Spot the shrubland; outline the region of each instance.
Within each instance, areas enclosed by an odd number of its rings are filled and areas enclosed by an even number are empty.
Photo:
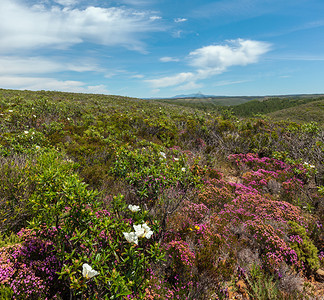
[[[322,225],[324,221],[324,131],[316,122],[298,123],[284,121],[274,121],[267,117],[239,118],[227,111],[220,113],[206,112],[155,101],[100,95],[0,90],[0,299],[235,299],[320,299],[323,295],[324,254]]]

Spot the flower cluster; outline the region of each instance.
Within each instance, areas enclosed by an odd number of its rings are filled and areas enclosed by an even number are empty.
[[[145,238],[150,239],[153,234],[153,232],[150,228],[146,223],[142,223],[144,224],[137,225],[133,225],[135,232],[123,232],[124,236],[127,241],[131,243],[136,243],[134,244],[138,245],[138,238],[142,238],[147,237]]]

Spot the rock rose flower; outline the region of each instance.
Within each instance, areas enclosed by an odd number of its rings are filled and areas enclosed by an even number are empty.
[[[82,267],[83,267],[82,273],[83,277],[86,277],[84,278],[89,279],[99,274],[99,272],[95,271],[91,266],[86,263],[84,263]]]
[[[148,239],[152,236],[153,232],[150,228],[146,223],[142,223],[144,224],[137,225],[133,225],[135,232],[135,234],[139,237],[143,238],[146,237]]]
[[[138,237],[135,232],[129,232],[131,233],[123,232],[125,239],[130,243],[136,243],[134,244],[138,245]]]
[[[140,209],[140,207],[135,205],[130,205],[129,204],[128,209],[133,212],[138,212]]]

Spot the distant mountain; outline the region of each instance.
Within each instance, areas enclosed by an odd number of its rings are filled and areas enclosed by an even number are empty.
[[[171,99],[190,98],[215,98],[218,96],[212,95],[205,95],[199,92],[198,93],[183,95],[177,95],[170,98]]]

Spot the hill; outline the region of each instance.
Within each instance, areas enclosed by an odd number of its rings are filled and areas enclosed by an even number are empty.
[[[161,99],[156,99],[156,101],[177,105],[179,106],[190,107],[206,111],[218,110],[220,106],[228,106],[241,104],[255,99],[258,97],[226,97],[218,96],[220,97],[212,96],[210,97],[198,97],[200,98],[192,97],[177,98]]]
[[[0,90],[0,299],[139,299],[245,299],[321,299],[324,295],[323,283],[324,263],[323,253],[324,193],[324,131],[313,123],[297,124],[286,120],[278,122],[261,116],[239,117],[227,112],[208,111],[156,101],[106,95]]]
[[[269,113],[267,115],[275,120],[288,120],[300,123],[313,121],[318,123],[320,126],[324,126],[324,99],[317,101],[313,101],[309,103],[296,106]]]

